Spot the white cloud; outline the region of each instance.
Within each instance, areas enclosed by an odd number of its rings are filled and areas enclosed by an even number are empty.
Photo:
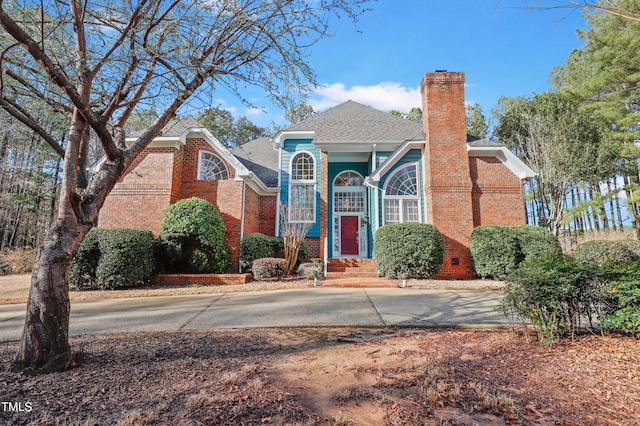
[[[422,107],[420,91],[419,88],[404,87],[401,83],[387,81],[389,82],[382,82],[372,86],[353,86],[348,89],[344,83],[335,83],[328,85],[321,86],[312,93],[308,102],[316,111],[323,111],[346,101],[351,100],[364,104],[383,111],[396,110],[403,112],[408,112],[412,107]]]
[[[253,116],[265,114],[265,112],[266,112],[264,108],[257,108],[253,107],[255,108],[247,108],[246,110],[246,114],[249,116]]]

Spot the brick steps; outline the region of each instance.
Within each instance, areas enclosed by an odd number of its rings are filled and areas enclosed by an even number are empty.
[[[371,278],[375,279],[379,278],[378,272],[374,259],[329,259],[327,266],[327,278]]]

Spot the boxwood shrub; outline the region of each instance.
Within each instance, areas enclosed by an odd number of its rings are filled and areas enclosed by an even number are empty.
[[[286,273],[285,263],[285,259],[281,258],[262,258],[254,261],[252,267],[254,280],[263,280],[280,279],[284,277]]]
[[[243,237],[240,243],[239,264],[243,272],[252,272],[253,263],[256,259],[267,258],[271,258],[275,257],[278,243],[275,237],[269,236],[262,233],[253,233]]]
[[[226,243],[226,228],[220,213],[210,202],[197,197],[180,200],[168,207],[163,217],[159,235],[163,239],[180,242],[184,260],[181,272],[202,273],[225,273],[230,264],[230,252]]]
[[[405,272],[409,277],[420,278],[426,278],[440,271],[444,261],[444,242],[441,234],[433,225],[416,223],[405,223],[381,226],[374,235],[374,256],[379,271],[384,275],[391,278],[398,278]]]
[[[562,256],[562,248],[558,240],[551,231],[543,227],[526,225],[515,226],[510,228],[515,232],[522,254],[523,260],[527,260],[545,256]]]
[[[254,233],[245,235],[240,243],[239,264],[243,272],[252,272],[252,265],[255,260],[263,258],[284,258],[284,247],[283,238],[270,236],[260,233]],[[297,265],[305,261],[308,255],[308,246],[304,241],[300,247],[298,254]]]
[[[600,265],[610,264],[613,265],[620,265],[638,260],[640,257],[637,252],[637,244],[631,241],[617,241],[595,240],[580,244],[577,248],[574,255],[578,261],[586,263],[594,263]]]
[[[111,289],[148,284],[153,275],[155,265],[154,252],[154,238],[151,231],[143,229],[97,229],[93,228],[84,238],[71,264],[69,281],[72,287],[78,289]]]
[[[514,230],[504,226],[478,226],[472,231],[470,248],[473,266],[476,272],[479,276],[484,278],[489,277],[497,279],[502,279],[506,278],[508,274],[517,268],[520,263],[524,260],[524,256],[520,248],[518,236]]]
[[[474,268],[479,276],[485,278],[504,279],[524,261],[544,256],[562,256],[562,249],[556,237],[547,229],[540,227],[524,225],[511,227],[507,226],[488,225],[474,228],[471,237],[471,255]]]

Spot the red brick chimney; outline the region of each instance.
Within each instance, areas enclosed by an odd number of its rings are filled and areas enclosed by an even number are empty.
[[[464,89],[465,76],[463,72],[436,71],[435,73],[426,73],[421,83],[423,121],[423,125],[426,136],[426,145],[424,153],[425,173],[425,198],[427,222],[436,226],[443,236],[445,244],[445,261],[442,271],[435,277],[452,279],[471,278],[475,276],[471,261],[469,246],[471,233],[473,228],[472,185],[470,176],[469,159],[466,147],[467,140],[465,118]]]

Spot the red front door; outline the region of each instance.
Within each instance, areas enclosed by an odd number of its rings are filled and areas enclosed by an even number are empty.
[[[358,216],[341,216],[340,227],[341,255],[359,255],[358,236],[359,221]]]

